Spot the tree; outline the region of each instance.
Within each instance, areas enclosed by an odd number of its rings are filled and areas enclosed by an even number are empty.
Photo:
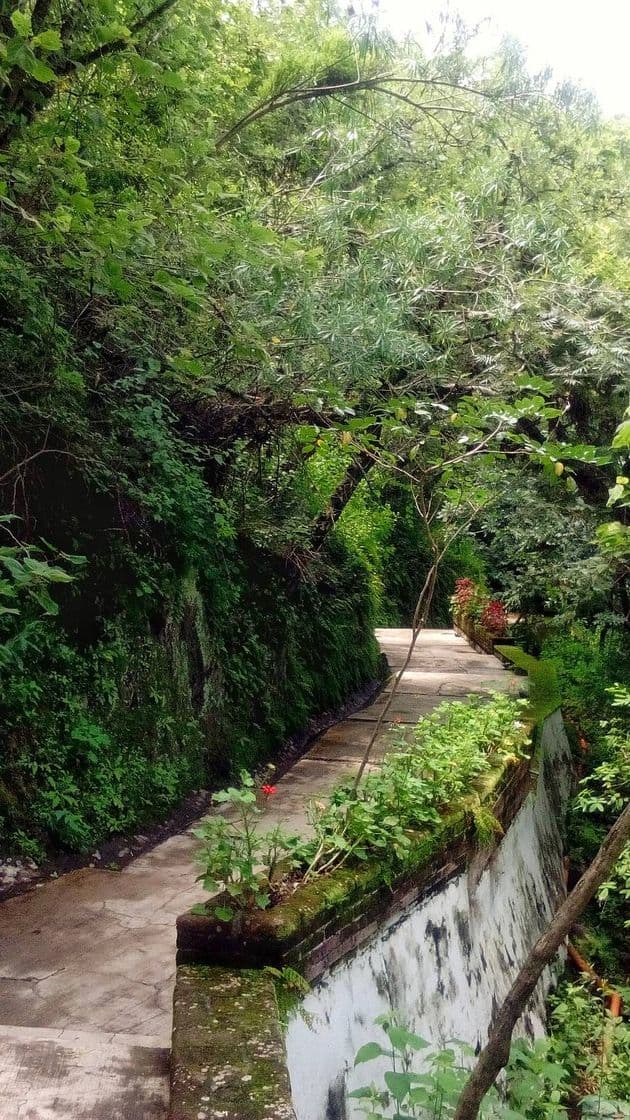
[[[482,1050],[457,1104],[453,1120],[476,1120],[482,1099],[508,1061],[513,1030],[536,986],[544,969],[553,959],[574,925],[602,883],[607,879],[630,837],[630,804],[629,802],[609,832],[594,860],[557,911],[549,926],[535,944],[513,983],[503,1003],[494,1016],[491,1024],[487,1043]]]
[[[543,88],[528,75],[518,51],[506,50],[490,63],[476,60],[459,32],[432,58],[412,44],[398,44],[316,0],[264,5],[182,0],[172,4],[28,2],[5,5],[1,33],[3,168],[0,184],[0,335],[4,380],[0,409],[0,495],[23,546],[44,538],[57,550],[89,558],[73,605],[60,613],[83,650],[101,640],[114,619],[140,616],[146,631],[159,630],[181,571],[212,574],[207,610],[229,602],[220,573],[269,565],[291,572],[292,594],[306,592],[337,547],[359,555],[343,524],[348,505],[391,476],[403,487],[472,446],[480,432],[491,439],[495,463],[457,462],[442,486],[505,489],[513,483],[556,524],[580,534],[579,554],[589,558],[615,468],[609,444],[622,402],[627,344],[625,194],[629,148],[624,126],[602,126],[589,99],[571,90]],[[473,525],[491,541],[500,538],[505,507]],[[526,550],[543,567],[544,542]],[[574,517],[577,496],[586,504],[583,517]]]

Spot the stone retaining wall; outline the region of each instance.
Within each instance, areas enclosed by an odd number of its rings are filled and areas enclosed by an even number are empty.
[[[501,999],[525,953],[555,909],[563,891],[561,834],[558,826],[569,791],[570,755],[560,713],[555,711],[539,728],[539,746],[532,760],[514,765],[498,776],[493,809],[505,828],[505,838],[490,850],[478,851],[464,813],[454,814],[423,850],[417,866],[387,888],[373,869],[340,872],[300,888],[288,902],[246,918],[240,928],[229,929],[206,915],[186,914],[178,920],[179,966],[174,1007],[171,1120],[289,1120],[295,1110],[298,1120],[336,1120],[343,1116],[354,1051],[375,1036],[374,1015],[397,1006],[415,1030],[437,1042],[457,1036],[475,1044],[485,1037],[495,999]],[[272,973],[290,965],[315,985],[288,1019],[286,1034],[288,1065],[284,1062]],[[551,981],[550,973],[539,988],[527,1026],[533,1032],[541,1030],[541,1007]],[[406,980],[395,961],[405,962]]]

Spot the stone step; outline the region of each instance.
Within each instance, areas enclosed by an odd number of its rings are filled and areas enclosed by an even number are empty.
[[[156,1038],[139,1035],[0,1025],[0,1115],[3,1120],[166,1120],[169,1089],[169,1051]]]

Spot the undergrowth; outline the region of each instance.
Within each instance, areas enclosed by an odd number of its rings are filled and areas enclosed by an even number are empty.
[[[363,568],[339,542],[333,542],[308,583],[294,583],[274,558],[261,551],[238,552],[232,545],[224,545],[221,594],[214,593],[209,573],[177,575],[162,568],[163,595],[122,601],[128,606],[103,624],[97,641],[83,643],[71,629],[67,617],[46,618],[32,625],[28,641],[0,666],[3,761],[0,766],[0,842],[4,848],[40,859],[47,850],[61,849],[86,852],[109,836],[165,818],[188,791],[216,783],[245,766],[254,768],[270,758],[283,739],[302,728],[312,714],[341,705],[348,694],[378,674],[378,650],[372,634],[372,601]],[[89,583],[76,592],[85,605]]]

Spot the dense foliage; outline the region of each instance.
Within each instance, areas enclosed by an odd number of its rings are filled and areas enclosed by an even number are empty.
[[[607,831],[630,796],[630,722],[628,718],[628,699],[630,692],[630,664],[625,636],[616,632],[606,635],[588,631],[581,625],[559,634],[548,634],[543,643],[543,656],[555,665],[558,676],[567,726],[572,734],[580,783],[569,814],[567,844],[574,878],[583,871],[595,854]],[[630,848],[626,848],[618,862],[615,874],[600,890],[598,900],[589,907],[582,927],[577,933],[578,944],[586,956],[611,983],[627,984],[630,973],[627,931],[630,925]]]
[[[458,23],[433,57],[317,0],[260,6],[216,0],[163,0],[153,6],[120,0],[3,0],[0,10],[0,319],[3,387],[0,409],[0,488],[4,510],[0,626],[2,717],[0,800],[3,840],[35,852],[41,844],[85,849],[110,833],[164,814],[186,790],[267,757],[285,735],[377,673],[372,621],[409,621],[425,567],[446,548],[431,618],[444,624],[455,576],[487,577],[515,608],[594,620],[619,633],[628,619],[627,485],[621,464],[630,436],[627,422],[614,434],[627,402],[627,128],[601,122],[590,98],[565,86],[555,91],[530,77],[516,49],[479,62]]]
[[[626,1117],[629,1113],[630,1088],[628,1070],[630,1035],[623,1022],[607,1017],[598,1001],[581,985],[566,985],[554,1002],[550,1037],[531,1042],[519,1039],[513,1043],[502,1087],[495,1086],[484,1098],[479,1116],[486,1120],[563,1120],[579,1106],[579,1115]],[[420,1037],[389,1015],[376,1020],[386,1038],[365,1044],[356,1055],[355,1066],[379,1062],[379,1078],[349,1094],[371,1120],[382,1120],[403,1115],[416,1120],[445,1120],[453,1115],[475,1054],[473,1048],[455,1039],[441,1049]]]

